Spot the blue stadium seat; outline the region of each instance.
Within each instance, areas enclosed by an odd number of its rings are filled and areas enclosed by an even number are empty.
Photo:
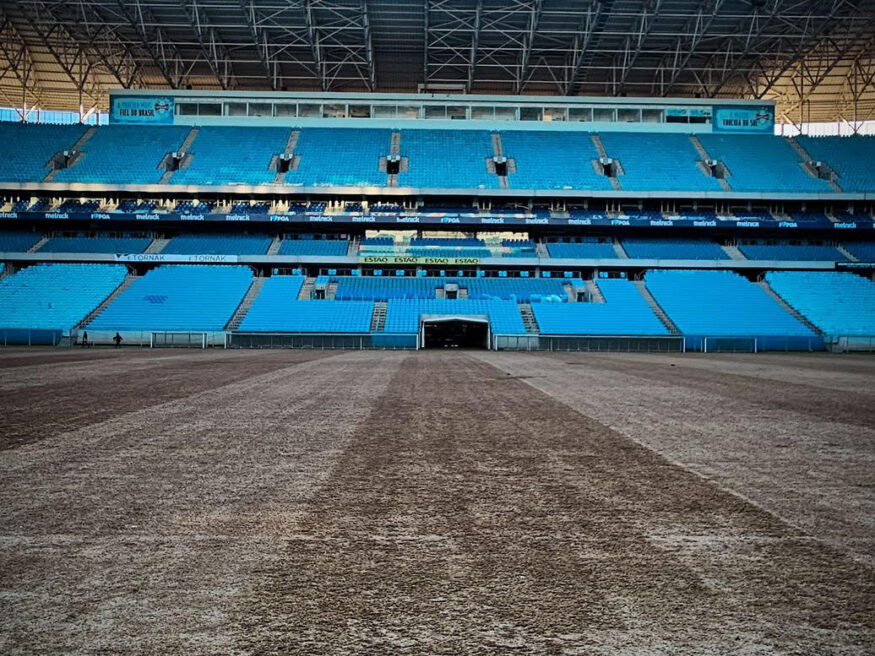
[[[0,280],[0,329],[35,329],[67,331],[72,328],[105,299],[124,281],[127,271],[125,265],[107,264],[36,264]]]
[[[170,179],[171,184],[206,185],[249,184],[254,185],[274,183],[277,173],[270,166],[273,156],[283,152],[291,133],[291,128],[281,127],[258,127],[208,126],[201,127],[189,150],[192,157],[189,167],[174,172]]]
[[[83,125],[59,125],[8,123],[0,123],[0,181],[17,182],[39,182],[51,171],[47,165],[55,154],[72,147],[88,128]]]
[[[611,181],[593,170],[592,160],[599,156],[589,133],[578,132],[522,131],[508,130],[501,133],[503,151],[507,157],[515,159],[517,172],[509,175],[509,186],[514,189],[553,189],[608,190],[612,189]]]
[[[617,259],[618,256],[610,240],[601,241],[594,239],[571,243],[561,242],[551,242],[547,243],[547,249],[551,258],[599,259]]]
[[[651,259],[700,260],[719,260],[730,259],[719,245],[709,240],[692,238],[683,240],[655,239],[638,239],[624,238],[622,242],[623,247],[630,258]]]
[[[716,178],[706,176],[696,163],[701,159],[687,134],[602,132],[600,138],[608,156],[619,160],[625,173],[619,177],[621,188],[625,190],[652,191],[719,191],[722,187]]]
[[[189,131],[188,127],[174,126],[132,126],[109,125],[97,128],[94,134],[82,147],[82,157],[71,167],[57,172],[54,182],[78,182],[112,184],[146,184],[159,182],[165,171],[159,165],[166,154],[179,148]]]
[[[812,331],[787,312],[759,286],[732,272],[725,271],[677,270],[653,270],[646,273],[646,285],[655,299],[683,334],[701,336],[775,336],[814,337]]]
[[[307,186],[328,185],[351,186],[387,186],[387,173],[380,171],[379,164],[380,158],[389,155],[392,131],[383,129],[329,128],[302,128],[294,153],[300,157],[299,169],[286,173],[285,183]],[[361,211],[361,205],[357,210],[349,208],[345,211]]]
[[[699,134],[698,138],[710,156],[726,165],[731,175],[727,179],[733,191],[764,192],[791,192],[795,193],[828,192],[832,190],[827,181],[809,176],[801,167],[802,159],[785,139],[779,137],[762,135],[737,135]]]
[[[633,283],[622,279],[598,279],[597,284],[605,299],[605,303],[533,303],[532,308],[541,334],[554,335],[665,335],[669,332],[656,316]]]
[[[421,316],[426,315],[452,316],[456,315],[475,316],[487,316],[493,334],[525,334],[526,332],[518,306],[515,302],[504,300],[435,300],[391,299],[387,305],[385,333],[417,333]]]
[[[875,136],[857,136],[849,137],[814,137],[800,136],[795,139],[814,160],[828,163],[839,176],[837,182],[844,192],[875,192],[875,169],[872,164],[875,159]]]
[[[324,239],[320,240],[308,239],[284,239],[280,244],[279,255],[306,256],[318,256],[339,257],[346,256],[348,252],[349,244],[346,240],[332,239]]]
[[[765,277],[772,289],[790,305],[827,335],[836,336],[875,336],[875,283],[852,273],[840,272],[768,272]]]
[[[271,238],[265,235],[216,235],[184,234],[172,238],[163,250],[163,253],[172,254],[249,255],[265,255],[271,243]]]
[[[42,239],[42,235],[28,232],[0,232],[0,252],[26,252]]]
[[[738,248],[748,259],[755,260],[821,261],[847,261],[847,257],[833,246],[822,244],[811,244],[806,242],[796,243],[785,242],[768,243],[760,242],[739,244]]]
[[[221,331],[231,318],[252,283],[252,271],[246,266],[168,265],[157,268],[136,280],[88,325],[88,329],[103,330],[174,331]]]
[[[494,189],[499,187],[498,177],[487,172],[486,160],[492,157],[493,151],[489,132],[480,130],[448,130],[410,129],[401,131],[401,154],[409,159],[409,171],[398,173],[399,187],[441,188],[481,188]]]
[[[37,252],[74,253],[143,253],[153,240],[149,238],[91,236],[84,237],[55,237],[51,238],[39,248]]]

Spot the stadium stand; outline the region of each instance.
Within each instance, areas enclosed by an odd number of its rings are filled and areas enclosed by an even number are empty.
[[[875,336],[875,283],[851,273],[841,272],[767,272],[766,277],[769,286],[789,304],[826,334],[834,337],[845,336]]]
[[[875,136],[857,136],[850,137],[816,137],[800,136],[795,139],[815,161],[822,161],[830,165],[839,176],[837,181],[844,192],[875,192],[875,170],[871,164],[875,159]]]
[[[0,252],[27,252],[42,239],[42,235],[34,233],[24,232],[0,232]]]
[[[623,238],[622,246],[630,258],[653,259],[700,260],[717,260],[730,259],[719,245],[709,240],[699,239],[670,240],[666,239],[637,239]]]
[[[597,285],[605,299],[605,303],[570,303],[566,304],[546,303],[532,303],[532,310],[539,326],[541,334],[554,335],[667,335],[669,331],[654,313],[639,291],[632,282],[624,279],[598,279]]]
[[[498,176],[488,173],[486,161],[493,153],[489,132],[480,130],[446,130],[414,129],[401,131],[400,153],[409,159],[409,171],[398,173],[398,185],[402,187],[445,188],[499,188]]]
[[[652,190],[719,191],[722,187],[717,179],[704,174],[697,164],[701,158],[686,134],[603,132],[600,137],[608,156],[620,160],[624,173],[619,179],[623,190]]]
[[[346,240],[334,239],[320,239],[320,240],[304,238],[296,239],[284,239],[281,241],[278,253],[281,255],[304,256],[318,256],[341,257],[347,255],[349,244]]]
[[[742,135],[699,134],[698,138],[710,156],[726,165],[730,172],[729,183],[734,191],[761,192],[830,192],[831,188],[827,181],[809,176],[801,166],[802,160],[785,139],[771,136]]]
[[[126,266],[111,264],[35,264],[0,280],[0,329],[56,330],[66,331],[71,329],[108,296],[123,282],[126,274]]]
[[[165,172],[159,165],[166,154],[179,148],[189,131],[186,127],[174,126],[120,126],[109,125],[98,128],[82,148],[82,156],[72,167],[58,170],[53,182],[71,182],[117,184],[146,184],[159,182]]]
[[[843,247],[860,261],[867,262],[875,262],[875,242],[846,242]]]
[[[272,184],[275,180],[277,172],[269,167],[274,155],[283,152],[291,132],[290,128],[267,127],[202,126],[190,147],[191,161],[187,167],[174,172],[170,179],[170,184],[206,185],[251,184]]]
[[[492,278],[416,277],[351,276],[329,277],[329,280],[339,283],[334,297],[339,300],[362,300],[385,301],[393,299],[438,299],[438,290],[443,290],[448,285],[457,285],[462,295],[471,300],[503,299],[527,302],[545,297],[553,297],[561,301],[568,300],[562,279]]]
[[[737,247],[748,259],[755,260],[823,261],[847,261],[847,257],[833,246],[821,244],[795,243],[784,241],[769,243],[759,242],[751,243],[746,240]]]
[[[287,173],[284,183],[308,186],[327,185],[352,186],[386,186],[387,174],[379,169],[379,159],[389,154],[391,131],[376,129],[356,129],[306,128],[301,130],[294,152],[300,159],[299,168]],[[360,204],[357,209],[347,207],[346,211],[361,211]]]
[[[518,306],[515,302],[506,300],[441,300],[404,299],[396,298],[388,301],[387,308],[385,333],[416,333],[419,328],[420,318],[424,315],[451,316],[487,316],[493,334],[525,334],[525,328]]]
[[[240,326],[241,331],[261,332],[342,333],[366,333],[370,331],[370,326],[374,306],[373,302],[357,301],[343,302],[322,300],[318,301],[300,301],[296,299],[305,280],[300,276],[272,276],[266,280],[264,286]]]
[[[0,181],[17,182],[34,182],[42,180],[50,171],[47,165],[54,155],[73,146],[88,128],[83,125],[39,125],[1,122],[0,127]]]
[[[99,314],[86,328],[97,330],[179,331],[218,331],[224,328],[243,298],[252,282],[252,273],[250,268],[239,266],[169,265],[156,268],[136,280]]]
[[[173,237],[163,250],[164,253],[174,254],[242,255],[247,254],[262,255],[266,253],[271,242],[271,238],[265,235],[204,235],[187,234]]]
[[[560,133],[544,131],[508,131],[501,133],[503,149],[506,156],[515,160],[516,172],[508,176],[510,187],[516,189],[565,189],[588,190],[609,190],[613,187],[609,179],[595,172],[591,161],[599,157],[589,133]]]
[[[677,270],[652,270],[647,272],[645,280],[648,290],[678,328],[686,336],[798,337],[803,338],[814,337],[814,333],[785,310],[760,287],[731,271]]]
[[[547,243],[547,250],[551,258],[607,259],[616,259],[618,256],[610,240],[601,241],[595,238],[584,238],[579,242],[551,242]]]
[[[152,242],[151,238],[116,237],[98,236],[79,236],[77,237],[54,237],[45,242],[38,250],[38,252],[71,253],[143,253]]]

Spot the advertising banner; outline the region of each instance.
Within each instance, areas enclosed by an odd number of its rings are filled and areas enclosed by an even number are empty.
[[[733,133],[750,133],[773,134],[775,122],[774,106],[761,105],[763,106],[715,106],[713,113],[713,124],[714,132]]]
[[[174,112],[174,98],[165,96],[145,97],[141,96],[123,97],[113,96],[111,100],[110,113],[110,124],[135,124],[168,125],[173,124]]]

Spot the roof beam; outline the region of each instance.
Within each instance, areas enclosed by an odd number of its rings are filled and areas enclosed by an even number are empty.
[[[466,93],[470,93],[473,86],[476,69],[478,48],[482,23],[483,4],[483,0],[476,0],[474,21],[472,30],[471,45],[470,62],[468,74],[468,78],[466,84]]]
[[[708,0],[708,3],[700,8],[695,16],[688,21],[684,31],[685,35],[692,32],[692,39],[682,58],[680,56],[683,44],[683,36],[679,36],[677,48],[670,78],[663,88],[661,95],[666,96],[671,90],[681,74],[685,71],[692,57],[704,38],[708,33],[715,18],[722,8],[725,0]]]
[[[171,88],[176,89],[184,85],[188,77],[188,73],[185,69],[182,57],[175,43],[169,39],[148,8],[139,0],[116,0],[119,11],[137,34],[143,47],[151,60]]]
[[[306,0],[304,10],[310,46],[317,71],[317,74],[320,87],[323,91],[327,91],[327,85],[325,64],[321,49],[319,32],[314,13],[312,0]]]
[[[21,37],[11,20],[0,11],[0,51],[5,61],[5,66],[0,74],[0,82],[10,71],[21,85],[22,119],[26,117],[27,111],[26,106],[29,101],[33,105],[43,103],[43,92],[40,86],[33,59],[25,41]]]
[[[572,63],[564,95],[571,95],[576,92],[579,85],[578,81],[582,72],[584,60],[587,55],[595,33],[596,26],[601,16],[603,8],[603,2],[592,2],[585,10],[580,29],[574,40],[572,52],[576,53]]]
[[[271,55],[271,46],[266,31],[261,27],[256,19],[256,5],[255,0],[240,0],[239,4],[242,11],[253,42],[271,89],[275,91],[279,88],[279,73],[277,61]]]
[[[642,51],[645,42],[650,34],[664,0],[648,0],[642,4],[642,9],[637,21],[634,35],[627,36],[626,43],[626,49],[623,60],[622,72],[616,86],[616,94],[622,93],[629,75]],[[635,49],[630,48],[634,37]]]
[[[375,62],[368,8],[368,0],[361,0],[362,23],[363,35],[365,47],[365,55],[367,60],[368,74],[368,80],[367,82],[369,91],[375,92],[377,87],[376,78]]]
[[[201,0],[179,0],[179,5],[184,11],[190,22],[207,64],[222,89],[228,90],[235,86],[233,70],[231,64],[231,58],[227,48],[212,25],[204,7],[200,5]]]
[[[519,94],[523,91],[529,74],[533,44],[538,28],[543,8],[543,0],[531,0],[528,25],[525,37],[524,47],[522,51],[518,77],[515,86],[515,93]]]

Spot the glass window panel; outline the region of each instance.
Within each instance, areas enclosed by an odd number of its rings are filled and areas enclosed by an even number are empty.
[[[525,121],[541,121],[543,116],[542,112],[542,108],[538,107],[520,107],[520,120]]]
[[[641,119],[640,114],[640,110],[636,108],[619,108],[618,111],[618,122],[640,122]]]
[[[566,121],[567,108],[563,107],[546,107],[544,110],[544,121]]]
[[[495,120],[515,120],[516,116],[516,108],[512,107],[503,106],[495,107]]]
[[[446,118],[446,106],[437,106],[427,105],[425,108],[425,119],[442,119]]]
[[[267,117],[272,116],[272,105],[269,103],[249,103],[249,109],[248,116]]]
[[[315,104],[302,103],[298,105],[298,117],[321,117],[321,105]]]
[[[280,117],[295,117],[297,114],[297,106],[292,103],[276,103],[274,107],[275,107],[275,116]]]
[[[663,114],[662,110],[658,109],[642,109],[642,121],[649,123],[661,123]]]
[[[396,115],[396,106],[375,105],[373,108],[373,113],[375,118],[394,118]]]
[[[398,106],[398,118],[413,119],[419,118],[420,114],[420,108],[417,106]]]
[[[349,118],[370,118],[371,114],[371,109],[370,105],[349,105]]]
[[[230,116],[246,116],[247,110],[246,103],[236,102],[230,102],[226,103],[227,115]]]
[[[569,110],[569,121],[578,122],[592,122],[592,108],[572,107]]]
[[[199,103],[199,116],[221,116],[221,103]]]
[[[323,117],[328,118],[346,118],[346,107],[342,104],[325,104],[323,107]]]
[[[490,119],[494,118],[494,107],[479,106],[475,106],[471,108],[471,118],[477,120]]]
[[[612,122],[615,120],[614,116],[615,108],[602,107],[598,107],[593,109],[594,121],[599,122]]]
[[[448,118],[455,119],[467,119],[467,108],[464,106],[447,106],[447,114]]]
[[[195,103],[177,103],[177,114],[185,116],[196,116],[198,113],[198,105]]]

